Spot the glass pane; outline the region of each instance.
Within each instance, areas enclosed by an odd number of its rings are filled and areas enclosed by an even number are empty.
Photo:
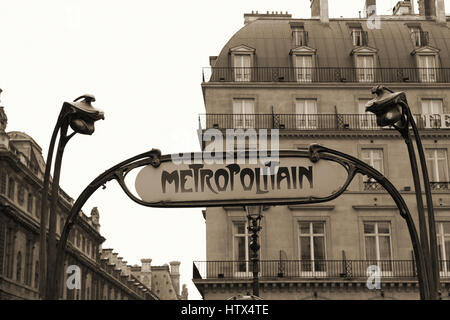
[[[235,223],[236,231],[235,229],[235,234],[244,234],[246,233],[245,226],[245,222],[237,222]]]
[[[389,223],[378,223],[378,233],[381,234],[381,233],[384,234],[389,234],[390,232]]]
[[[246,260],[246,253],[245,238],[243,237],[236,237],[236,255],[235,259],[239,261]]]
[[[300,233],[303,234],[310,234],[310,223],[300,223]]]
[[[376,251],[376,246],[375,237],[365,237],[366,258],[368,260],[377,260]]]
[[[308,237],[302,237],[300,238],[301,256],[301,260],[311,260],[311,249],[310,238]]]
[[[313,238],[314,252],[314,260],[325,260],[325,244],[324,237],[315,237]]]
[[[390,260],[391,258],[390,239],[390,237],[388,236],[380,236],[379,239],[380,259],[383,260]]]
[[[375,224],[373,223],[364,223],[364,233],[367,234],[371,234],[375,233]]]
[[[446,160],[438,160],[438,176],[439,182],[447,182],[448,180],[448,176],[447,172],[448,168],[448,164]]]
[[[450,260],[450,238],[448,237],[446,237],[444,241],[445,251],[445,257],[443,257],[443,259],[448,260]]]
[[[310,246],[310,238],[308,237],[301,237],[300,240],[301,254],[300,252],[301,258],[301,270],[304,271],[312,271],[311,255]]]
[[[324,224],[322,223],[313,223],[313,233],[316,234],[324,234]]]
[[[448,222],[444,222],[443,224],[442,222],[444,233],[445,234],[450,234],[450,223]]]

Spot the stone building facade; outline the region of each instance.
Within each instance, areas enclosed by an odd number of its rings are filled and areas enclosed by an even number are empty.
[[[45,165],[40,146],[28,134],[21,132],[6,132],[7,118],[3,107],[0,107],[0,300],[11,299],[39,299],[39,235],[41,190]],[[64,270],[71,266],[79,266],[81,273],[80,289],[70,289],[65,285],[61,299],[78,300],[157,300],[161,298],[152,291],[150,282],[134,273],[130,265],[110,249],[101,249],[105,239],[100,232],[100,215],[97,208],[93,208],[89,217],[82,212],[69,237]],[[74,200],[61,189],[57,207],[57,240]],[[176,267],[171,275],[175,276]],[[66,273],[66,280],[70,273]]]
[[[442,299],[450,296],[450,181],[449,175],[450,131],[450,32],[442,0],[434,1],[420,0],[419,15],[411,12],[411,1],[400,1],[389,15],[354,18],[328,18],[328,0],[311,0],[311,19],[296,19],[287,13],[245,14],[244,26],[227,42],[219,55],[210,57],[210,68],[205,68],[202,86],[206,114],[199,115],[203,134],[206,129],[258,129],[279,130],[281,149],[307,148],[311,143],[317,143],[349,154],[363,160],[383,173],[399,190],[407,203],[418,228],[414,188],[406,146],[395,129],[377,127],[374,115],[366,114],[364,106],[372,98],[371,87],[381,83],[396,91],[405,91],[418,125],[425,149],[433,194],[440,259]],[[417,299],[419,295],[410,239],[406,224],[389,195],[375,182],[359,175],[340,198],[327,203],[318,205],[264,207],[260,236],[260,296],[264,299]],[[204,213],[206,224],[206,261],[194,262],[194,282],[205,299],[224,299],[251,292],[252,269],[249,259],[249,237],[245,211],[238,207],[207,208]],[[368,265],[376,265],[381,271],[381,290],[369,290],[366,286]],[[367,0],[365,12],[373,12],[377,2]]]

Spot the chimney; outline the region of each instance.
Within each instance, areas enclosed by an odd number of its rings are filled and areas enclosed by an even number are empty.
[[[428,17],[432,17],[436,16],[436,8],[435,1],[437,0],[419,0],[419,15]]]
[[[180,275],[179,270],[180,262],[178,261],[173,261],[171,262],[170,263],[170,275],[172,282],[174,286],[174,290],[176,291],[177,296],[180,296]]]
[[[436,22],[438,23],[445,24],[447,23],[445,11],[445,4],[444,0],[436,0]]]
[[[141,267],[141,273],[142,277],[141,282],[149,288],[151,289],[152,285],[151,286],[152,276],[151,267],[152,259],[141,259],[142,266]]]
[[[412,14],[411,2],[409,1],[399,1],[395,6],[393,9],[393,15],[408,15]]]
[[[364,8],[366,15],[367,18],[373,15],[376,15],[376,0],[366,0],[365,3],[365,8]]]
[[[314,18],[320,18],[321,23],[329,23],[329,17],[328,0],[310,0],[311,2],[311,17]]]

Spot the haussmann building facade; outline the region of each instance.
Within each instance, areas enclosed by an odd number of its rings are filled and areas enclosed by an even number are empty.
[[[327,0],[311,0],[312,19],[296,19],[287,13],[245,14],[244,26],[227,42],[218,56],[210,57],[210,68],[205,68],[202,86],[206,112],[200,116],[201,130],[211,129],[279,129],[281,149],[307,148],[311,143],[317,143],[355,156],[379,170],[395,185],[407,202],[418,229],[414,187],[406,146],[398,132],[390,128],[378,128],[374,116],[365,113],[365,105],[372,97],[371,88],[381,83],[396,91],[405,91],[423,140],[432,188],[440,259],[441,297],[447,300],[450,294],[450,181],[449,177],[450,125],[450,31],[444,9],[444,1],[419,1],[419,14],[412,14],[410,1],[399,1],[391,15],[378,16],[377,27],[369,17],[329,19]],[[359,175],[342,196],[331,202],[315,205],[263,207],[260,237],[260,296],[264,299],[419,299],[419,293],[411,242],[406,224],[390,196],[375,182]],[[242,207],[221,207],[204,210],[206,225],[206,261],[193,262],[193,281],[205,299],[224,299],[252,292],[251,282],[252,274],[246,213]],[[377,265],[381,271],[381,290],[369,290],[366,286],[368,265]],[[365,3],[366,8],[377,4],[370,0]]]

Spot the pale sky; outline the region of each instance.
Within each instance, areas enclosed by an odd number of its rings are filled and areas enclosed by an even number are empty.
[[[1,101],[9,120],[7,131],[24,131],[33,137],[42,148],[45,159],[51,134],[63,102],[72,100],[85,93],[95,94],[97,101],[94,105],[105,112],[105,120],[96,123],[96,132],[91,136],[75,136],[66,147],[61,178],[61,187],[75,200],[91,180],[110,167],[130,157],[157,147],[165,154],[200,150],[196,134],[199,113],[205,113],[201,88],[201,70],[209,64],[208,57],[219,53],[231,36],[243,26],[243,14],[253,11],[288,11],[295,18],[310,18],[309,0],[246,0],[242,1],[190,0],[157,1],[131,0],[124,1],[112,0],[2,0],[0,4],[0,86],[3,90]],[[200,295],[192,282],[192,261],[206,259],[205,224],[200,209],[154,209],[135,205],[113,181],[107,185],[107,189],[98,191],[83,209],[88,215],[93,206],[98,206],[100,213],[101,233],[107,240],[102,247],[113,248],[130,264],[140,264],[140,258],[153,258],[153,265],[162,265],[173,260],[181,260],[181,282],[188,285],[190,299],[199,299]],[[357,17],[364,5],[364,0],[329,0],[330,17]],[[397,0],[377,0],[378,14],[390,14]],[[447,11],[450,6],[450,0],[445,0]]]

